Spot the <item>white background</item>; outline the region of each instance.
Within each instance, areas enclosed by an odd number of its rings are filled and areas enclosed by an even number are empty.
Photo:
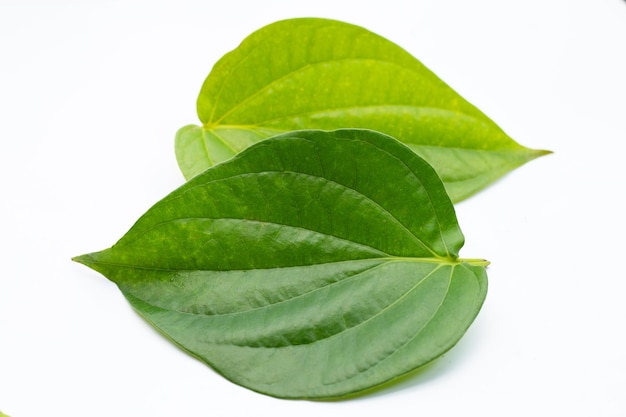
[[[624,143],[626,139],[626,0],[525,0],[305,1],[70,1],[0,0],[0,409],[12,417],[185,416],[255,415],[292,416],[410,415],[415,416],[626,416],[626,224]],[[417,377],[374,395],[344,402],[283,401],[256,394],[231,383],[169,343],[136,316],[112,282],[69,259],[74,255],[103,249],[114,243],[150,205],[184,182],[174,157],[173,136],[180,126],[196,122],[195,98],[212,65],[254,30],[279,19],[303,16],[329,17],[365,26],[404,47],[526,146],[554,150],[554,154],[528,163],[485,191],[458,205],[457,214],[467,242],[461,256],[489,258],[490,289],[484,308],[460,344]]]

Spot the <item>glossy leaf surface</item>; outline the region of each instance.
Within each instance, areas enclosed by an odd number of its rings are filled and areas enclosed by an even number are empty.
[[[201,173],[148,210],[116,245],[104,251],[74,258],[113,280],[138,312],[174,342],[237,384],[274,396],[289,398],[335,398],[366,390],[401,376],[435,359],[456,344],[478,313],[487,291],[486,261],[460,259],[457,254],[464,242],[451,201],[433,168],[403,144],[388,136],[368,130],[296,131],[260,142],[227,161]]]
[[[485,115],[461,97],[416,59],[397,45],[361,27],[327,19],[292,19],[271,24],[252,34],[237,48],[223,57],[214,67],[203,85],[197,101],[197,110],[202,126],[187,125],[177,132],[176,151],[179,165],[187,180],[216,163],[229,158],[254,143],[278,133],[300,129],[366,128],[386,133],[402,141],[431,164],[442,178],[453,201],[461,200],[486,186],[507,172],[547,152],[528,149],[515,142]]]

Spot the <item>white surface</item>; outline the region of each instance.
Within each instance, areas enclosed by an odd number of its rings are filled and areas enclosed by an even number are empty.
[[[619,0],[533,0],[510,2],[496,0],[276,1],[66,1],[0,0],[0,399],[0,409],[12,417],[186,416],[234,415],[285,416],[417,415],[430,417],[460,415],[503,416],[626,416],[626,273],[623,268],[626,225],[624,144],[626,133],[626,2]],[[364,26],[403,46],[526,146],[554,150],[554,154],[529,163],[456,208],[467,242],[461,256],[490,258],[490,291],[481,314],[459,345],[420,376],[369,397],[334,403],[275,400],[235,386],[167,342],[134,314],[114,285],[98,274],[69,260],[72,256],[109,247],[156,201],[183,182],[174,157],[173,136],[179,126],[196,122],[195,101],[199,88],[215,61],[253,31],[278,19],[301,16],[331,17]]]

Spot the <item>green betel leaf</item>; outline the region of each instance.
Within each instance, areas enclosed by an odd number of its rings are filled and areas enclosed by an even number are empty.
[[[416,59],[397,45],[363,28],[338,21],[308,18],[282,21],[267,26],[250,35],[238,48],[227,54],[215,65],[201,89],[197,103],[197,110],[202,126],[189,125],[180,129],[176,138],[176,152],[179,165],[186,178],[190,179],[214,164],[227,159],[254,143],[281,132],[304,129],[366,128],[386,133],[400,140],[429,162],[440,175],[453,201],[458,201],[476,192],[511,170],[547,152],[529,149],[518,144],[508,136],[490,119],[460,96]]]
[[[479,311],[487,291],[486,260],[459,259],[458,252],[464,242],[452,204],[437,174],[425,161],[395,139],[377,132],[357,130],[291,132],[258,143],[233,158],[200,174],[148,210],[116,245],[107,250],[74,258],[114,281],[135,309],[167,337],[235,383],[269,395],[287,398],[335,398],[366,390],[402,376],[440,356],[457,343]]]

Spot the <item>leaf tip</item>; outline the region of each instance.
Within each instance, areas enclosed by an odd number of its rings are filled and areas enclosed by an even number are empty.
[[[540,149],[532,149],[532,159],[535,159],[544,156],[549,155],[554,153],[554,152],[550,150]]]
[[[85,255],[76,256],[71,258],[72,261],[82,264],[86,266],[91,267],[95,262],[92,255],[90,254],[83,254]]]

